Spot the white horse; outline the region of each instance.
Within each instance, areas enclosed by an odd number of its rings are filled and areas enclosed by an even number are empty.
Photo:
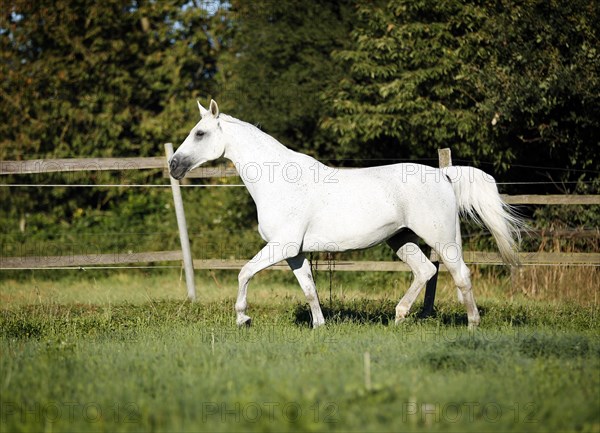
[[[201,118],[169,161],[170,175],[177,179],[183,178],[187,172],[206,162],[225,157],[233,162],[257,207],[260,235],[266,242],[264,248],[242,268],[239,274],[239,290],[235,306],[238,326],[249,325],[251,319],[246,314],[248,285],[251,278],[260,271],[283,260],[287,261],[305,294],[311,309],[314,328],[325,323],[306,252],[325,251],[334,252],[369,248],[385,241],[412,270],[415,279],[396,307],[396,324],[404,319],[425,283],[435,274],[436,268],[415,243],[418,236],[436,252],[446,266],[459,290],[467,311],[469,326],[478,326],[480,319],[471,288],[470,273],[463,260],[459,222],[460,211],[486,224],[495,238],[504,261],[510,264],[518,264],[516,250],[521,222],[499,196],[494,178],[475,168],[455,166],[439,169],[412,163],[398,164],[369,168],[337,169],[326,166],[311,157],[291,150],[254,126],[219,112],[216,102],[211,100],[208,111],[198,103]]]

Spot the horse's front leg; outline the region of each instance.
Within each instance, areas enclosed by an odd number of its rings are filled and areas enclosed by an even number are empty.
[[[247,289],[251,278],[257,273],[264,269],[290,257],[298,256],[299,250],[299,244],[275,242],[271,241],[251,260],[243,266],[239,274],[238,279],[239,285],[238,294],[235,306],[237,317],[237,326],[250,325],[251,321],[250,317],[246,315],[247,303]]]

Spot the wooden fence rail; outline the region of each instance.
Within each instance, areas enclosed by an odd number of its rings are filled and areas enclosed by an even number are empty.
[[[166,168],[166,162],[164,157],[133,157],[131,158],[85,158],[63,159],[43,159],[16,161],[0,161],[0,175],[39,174],[61,172],[92,171],[108,171],[113,170],[117,171],[128,170],[153,169],[162,169]]]
[[[600,205],[600,195],[576,195],[572,194],[558,195],[511,195],[501,194],[502,198],[509,204],[518,205]]]
[[[183,258],[181,250],[166,251],[85,255],[10,257],[0,257],[0,269],[5,270],[30,269],[45,269],[70,267],[75,268],[90,268],[111,265],[118,266],[141,263],[181,262]],[[600,253],[561,253],[540,252],[536,253],[519,253],[523,265],[579,265],[600,266]],[[332,264],[336,271],[410,271],[403,262],[397,261],[335,260]],[[194,269],[227,270],[241,269],[247,260],[227,259],[194,259]],[[463,256],[466,264],[489,265],[504,265],[497,252],[464,251]],[[272,267],[272,269],[289,269],[287,263],[281,262]],[[442,264],[441,270],[446,271]]]
[[[90,158],[68,159],[41,159],[21,161],[0,161],[0,175],[25,175],[61,172],[160,169],[168,177],[166,157],[137,157],[135,158]],[[182,261],[182,251],[158,251],[126,254],[109,254],[31,257],[12,257],[0,256],[0,270],[25,269],[79,268],[105,266],[120,266],[138,263],[150,263]],[[600,253],[545,253],[520,253],[523,265],[600,265]],[[600,195],[502,195],[503,199],[509,204],[532,205],[600,205]],[[397,261],[335,261],[333,265],[336,271],[409,271],[404,263]],[[238,176],[236,169],[225,164],[214,167],[203,167],[192,171],[186,177],[195,178],[221,178]],[[195,269],[240,269],[245,262],[241,260],[197,259],[193,261]],[[498,265],[503,264],[498,254],[493,252],[465,251],[464,258],[467,263],[474,264]],[[563,236],[600,238],[599,230],[564,230],[556,233],[542,230],[529,233],[541,235],[557,234]],[[287,264],[281,263],[273,265],[272,269],[288,269]],[[443,265],[440,270],[445,271]]]

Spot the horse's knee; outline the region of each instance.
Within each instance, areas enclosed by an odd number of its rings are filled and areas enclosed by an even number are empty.
[[[243,266],[238,275],[238,281],[240,285],[246,283],[252,278],[253,274],[250,269],[246,266]]]

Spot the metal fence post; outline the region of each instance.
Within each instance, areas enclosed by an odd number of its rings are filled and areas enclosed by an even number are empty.
[[[174,203],[183,258],[188,298],[194,301],[196,297],[193,263],[190,246],[188,233],[179,181],[170,176],[169,175]],[[174,152],[172,143],[165,143],[165,149],[167,161],[171,158]]]

